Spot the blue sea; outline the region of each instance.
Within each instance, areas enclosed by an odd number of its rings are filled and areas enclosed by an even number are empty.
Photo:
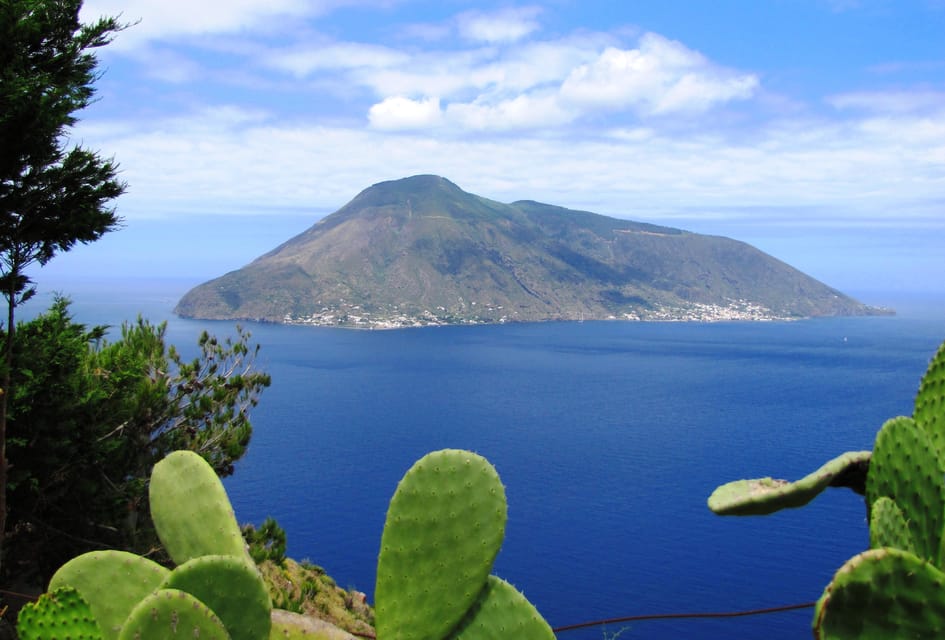
[[[805,508],[758,518],[722,518],[709,513],[705,499],[718,484],[744,477],[799,478],[845,450],[870,449],[877,430],[888,417],[910,413],[916,388],[932,354],[945,337],[945,301],[876,300],[900,308],[897,317],[823,319],[796,322],[711,324],[584,322],[367,331],[245,324],[262,347],[258,364],[273,376],[253,416],[254,436],[248,453],[225,483],[239,520],[258,523],[271,514],[288,531],[289,555],[321,565],[344,587],[354,587],[372,596],[377,554],[387,503],[400,477],[422,454],[445,447],[471,449],[490,459],[505,483],[509,505],[507,535],[493,572],[521,588],[554,627],[630,615],[735,611],[815,601],[842,562],[868,545],[863,499],[846,490],[830,490]],[[758,617],[633,622],[560,633],[562,640],[605,639],[624,630],[621,639],[738,638],[774,640],[810,637],[811,609]],[[220,335],[233,331],[231,323],[186,321],[170,315],[181,290],[169,285],[63,291],[74,299],[75,315],[84,322],[118,324],[139,314],[168,322],[168,339],[187,353],[203,328]],[[49,301],[42,296],[26,310],[26,316]]]

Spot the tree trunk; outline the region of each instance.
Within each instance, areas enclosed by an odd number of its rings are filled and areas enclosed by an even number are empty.
[[[4,292],[8,302],[7,330],[3,353],[3,359],[0,363],[2,370],[0,393],[0,575],[2,575],[5,536],[7,521],[7,478],[8,464],[6,456],[6,433],[8,404],[11,388],[14,333],[15,333],[15,309],[16,303],[15,278],[10,277],[10,290]]]

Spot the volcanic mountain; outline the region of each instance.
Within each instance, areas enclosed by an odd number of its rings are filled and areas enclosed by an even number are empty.
[[[422,175],[378,184],[366,189],[341,209],[242,268],[195,287],[182,298],[174,311],[182,317],[379,327],[460,323],[597,319],[694,320],[796,318],[833,315],[864,315],[878,312],[743,242],[528,201],[505,204],[465,192],[444,177]]]

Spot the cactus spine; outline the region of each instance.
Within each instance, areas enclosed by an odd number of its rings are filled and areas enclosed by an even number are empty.
[[[102,633],[89,605],[73,587],[63,587],[42,595],[37,602],[24,606],[19,613],[18,618],[19,637],[23,640],[56,640],[64,637],[73,640],[102,640]]]

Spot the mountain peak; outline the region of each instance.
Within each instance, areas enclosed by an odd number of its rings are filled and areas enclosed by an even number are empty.
[[[380,182],[365,189],[354,198],[352,204],[365,200],[371,201],[382,200],[394,201],[399,198],[416,197],[438,193],[452,197],[459,197],[467,194],[454,183],[443,177],[430,174],[422,174],[404,178]]]

